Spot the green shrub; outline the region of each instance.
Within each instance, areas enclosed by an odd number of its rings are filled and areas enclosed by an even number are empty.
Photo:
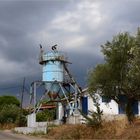
[[[5,105],[1,108],[0,113],[0,122],[1,124],[8,123],[14,123],[16,120],[20,112],[20,108],[13,104],[8,104],[10,105]]]
[[[12,104],[18,106],[20,106],[20,103],[18,99],[14,96],[10,96],[6,95],[8,96],[0,96],[0,108],[6,105]]]
[[[29,113],[25,110],[20,108],[20,106],[19,108],[20,104],[19,100],[16,97],[12,96],[0,96],[0,124],[4,126],[5,125],[14,123],[12,124],[14,124],[18,126],[25,126],[27,122],[26,117],[26,115]]]
[[[56,112],[54,108],[53,110],[48,110],[42,111],[37,113],[36,119],[38,122],[45,121],[49,121],[54,120]]]
[[[21,110],[17,117],[15,122],[17,126],[22,127],[22,126],[26,126],[27,124],[27,118],[25,114],[24,114],[22,110]]]

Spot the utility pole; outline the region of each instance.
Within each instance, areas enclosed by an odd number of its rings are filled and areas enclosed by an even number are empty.
[[[22,110],[23,98],[25,86],[25,77],[24,77],[22,86],[21,99],[21,103],[20,106]]]

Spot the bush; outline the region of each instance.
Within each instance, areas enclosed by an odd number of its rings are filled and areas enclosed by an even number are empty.
[[[19,100],[16,97],[12,96],[0,96],[0,127],[4,126],[4,127],[6,126],[7,127],[9,123],[9,127],[10,125],[13,126],[13,124],[19,126],[25,126],[27,121],[26,119],[26,115],[29,113],[25,110],[20,108],[20,106],[19,108],[20,104]]]
[[[26,126],[27,124],[27,119],[26,114],[24,114],[23,110],[20,110],[20,112],[17,117],[15,122],[17,126],[22,127],[22,126]]]
[[[12,104],[18,106],[20,106],[20,102],[19,101],[16,97],[12,96],[0,96],[0,108],[6,105]]]
[[[55,119],[55,113],[56,115],[55,111],[56,113],[55,109],[51,110],[47,110],[37,113],[36,119],[38,122],[45,121],[50,121]]]
[[[5,105],[1,108],[0,113],[0,122],[1,124],[8,123],[15,123],[16,119],[17,119],[18,115],[20,112],[20,108],[13,104],[8,104],[10,105]]]

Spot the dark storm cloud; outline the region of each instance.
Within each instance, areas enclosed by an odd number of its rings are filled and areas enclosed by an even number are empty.
[[[37,30],[40,30],[44,24],[48,24],[47,23],[54,15],[58,8],[63,9],[65,2],[59,2],[61,3],[50,1],[40,1],[42,2],[37,1],[33,2],[34,1],[5,1],[7,2],[1,1],[0,4],[0,37],[2,52],[4,54],[12,60],[12,59],[19,61],[19,60],[23,61],[22,57],[30,57],[29,53],[33,53],[34,52],[33,48],[33,44],[32,40],[28,39],[28,34]],[[23,56],[21,55],[24,54]],[[18,56],[20,55],[21,57]]]
[[[139,6],[140,2],[139,0],[130,1],[132,0],[116,0],[118,1],[110,0],[104,0],[106,1],[98,0],[77,0],[40,0],[33,1],[28,0],[26,1],[22,0],[18,1],[10,0],[6,1],[0,1],[0,66],[1,64],[0,73],[0,83],[1,87],[9,85],[17,85],[18,83],[22,83],[23,77],[25,76],[28,82],[28,84],[34,80],[41,79],[41,66],[39,66],[38,61],[39,45],[40,43],[45,47],[46,51],[50,50],[50,46],[56,43],[60,46],[59,50],[67,52],[70,60],[73,63],[70,67],[71,71],[74,76],[82,86],[86,86],[86,81],[87,71],[98,63],[103,63],[103,57],[100,51],[101,50],[100,45],[104,44],[107,40],[111,40],[113,35],[123,31],[127,31],[132,33],[136,32],[137,26],[138,28],[140,22],[140,18],[139,14],[140,10]]]
[[[0,1],[0,65],[1,63],[0,75],[1,79],[0,82],[2,86],[6,83],[14,83],[18,81],[18,80],[22,78],[20,77],[29,76],[30,82],[33,77],[32,75],[34,75],[34,79],[39,78],[41,77],[37,75],[37,73],[41,74],[39,65],[38,64],[39,42],[35,42],[31,37],[30,39],[30,34],[31,34],[38,31],[43,28],[43,26],[47,24],[52,17],[55,17],[56,13],[56,11],[60,11],[65,9],[67,3],[64,1],[59,2],[55,1]]]
[[[71,68],[70,69],[72,74],[75,78],[77,82],[78,82],[80,86],[84,87],[88,84],[86,84],[87,82],[87,78],[89,70],[90,70],[95,67],[96,63],[97,64],[103,63],[103,59],[100,57],[95,56],[91,55],[88,56],[88,55],[81,54],[77,53],[73,53],[69,55],[69,61],[70,61],[73,63],[67,67]]]

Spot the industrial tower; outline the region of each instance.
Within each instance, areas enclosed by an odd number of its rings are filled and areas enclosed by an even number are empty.
[[[57,102],[59,108],[60,103],[63,109],[63,113],[65,117],[69,117],[69,116],[77,114],[78,110],[79,109],[81,105],[80,101],[81,89],[76,82],[73,77],[70,73],[68,68],[68,64],[70,64],[67,59],[65,55],[61,52],[57,50],[57,45],[52,46],[52,51],[50,52],[44,52],[43,48],[40,44],[40,51],[39,64],[42,65],[42,81],[34,81],[31,85],[31,94],[30,103],[33,103],[34,107],[34,113],[37,113],[40,109],[42,105],[42,101],[47,98],[48,100],[53,102]],[[45,88],[45,91],[41,98],[40,98],[38,102],[37,101],[37,93],[36,91],[37,87],[41,86],[42,84]]]

